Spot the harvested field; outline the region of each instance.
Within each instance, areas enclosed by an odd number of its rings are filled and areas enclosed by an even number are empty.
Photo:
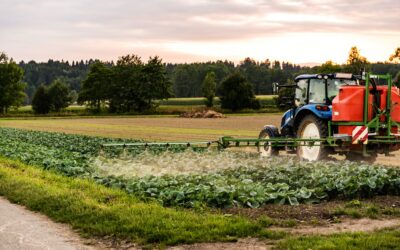
[[[84,118],[62,119],[30,119],[0,120],[0,127],[10,127],[44,131],[63,132],[71,134],[80,134],[111,137],[118,138],[126,138],[143,139],[151,141],[170,141],[193,140],[215,140],[222,136],[257,137],[261,128],[267,124],[273,124],[278,125],[281,118],[279,114],[269,114],[265,115],[243,116],[230,116],[225,119],[196,119],[172,117],[160,118],[161,117],[149,118]]]

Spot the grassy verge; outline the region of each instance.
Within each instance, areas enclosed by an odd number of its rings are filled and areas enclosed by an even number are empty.
[[[315,250],[322,249],[361,249],[365,250],[386,249],[399,249],[400,241],[400,229],[392,229],[371,233],[350,233],[338,234],[327,236],[308,236],[287,238],[278,244],[279,249],[293,249],[299,250],[304,249],[308,250],[311,249]]]
[[[157,204],[141,202],[121,191],[104,187],[87,180],[70,178],[22,164],[18,162],[0,158],[0,195],[5,197],[12,202],[24,205],[31,210],[41,212],[56,221],[69,224],[85,236],[97,237],[112,236],[122,240],[131,240],[140,244],[150,244],[171,245],[181,243],[208,242],[217,241],[231,241],[241,237],[252,236],[261,236],[268,237],[273,234],[263,229],[262,224],[237,217],[228,217],[200,212],[164,208]]]

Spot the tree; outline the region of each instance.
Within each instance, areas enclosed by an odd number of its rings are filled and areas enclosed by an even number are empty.
[[[357,74],[359,74],[364,70],[368,71],[370,67],[370,64],[366,58],[361,55],[357,47],[355,46],[353,47],[352,47],[349,53],[349,56],[347,60],[347,66],[346,64],[345,70],[350,73]]]
[[[44,85],[40,85],[36,90],[33,96],[32,103],[32,108],[35,114],[46,114],[50,112],[51,108],[51,99],[48,92],[48,88]]]
[[[76,90],[71,90],[70,93],[71,104],[75,104],[77,101],[79,96]]]
[[[137,111],[142,112],[151,108],[155,105],[153,101],[159,99],[164,99],[172,96],[171,87],[171,83],[167,76],[165,66],[158,57],[150,58],[145,65],[137,55],[128,55],[122,57],[117,61],[117,65],[112,68],[112,72],[114,80],[109,91],[110,95],[110,112],[126,112]]]
[[[108,92],[109,94],[109,108],[110,112],[129,112],[136,109],[136,104],[139,97],[140,99],[138,90],[139,88],[139,83],[141,76],[141,71],[143,63],[139,56],[134,55],[121,56],[117,62],[116,66],[112,67],[112,71],[113,81]]]
[[[393,81],[394,84],[398,87],[400,87],[400,72],[398,72],[395,77]]]
[[[213,102],[216,92],[216,79],[215,81],[216,76],[214,72],[209,72],[204,79],[202,89],[203,94],[206,99],[205,103],[207,107],[213,107]]]
[[[221,107],[227,109],[231,109],[232,111],[236,111],[245,108],[251,108],[258,109],[260,108],[260,104],[258,100],[256,100],[252,87],[252,85],[247,82],[244,76],[238,72],[233,74],[228,77],[222,82],[220,87],[218,91],[221,103]]]
[[[95,107],[98,112],[101,108],[101,103],[106,101],[110,96],[109,89],[111,84],[112,74],[111,68],[108,67],[103,63],[97,60],[90,68],[87,78],[83,81],[81,90],[80,90],[78,99],[78,103],[82,104],[86,102],[92,107]]]
[[[57,79],[49,86],[48,90],[48,94],[50,99],[51,105],[51,110],[58,112],[63,109],[69,106],[71,101],[70,90],[66,83],[58,79]]]
[[[13,60],[9,60],[5,53],[0,53],[0,109],[2,113],[6,113],[10,107],[17,107],[23,104],[26,96],[24,91],[26,87],[26,84],[22,82],[23,75],[23,71]]]
[[[168,79],[165,67],[162,62],[161,58],[157,57],[150,57],[147,64],[143,65],[141,72],[141,78],[138,89],[139,93],[139,99],[136,105],[138,111],[142,111],[147,110],[154,106],[153,100],[159,100],[164,99],[172,97],[172,82]]]
[[[315,68],[316,73],[335,73],[340,72],[342,71],[342,67],[340,65],[336,64],[331,61],[328,61],[326,62],[320,66],[316,67]]]
[[[400,62],[400,47],[398,47],[395,51],[390,57],[389,60],[392,62]]]

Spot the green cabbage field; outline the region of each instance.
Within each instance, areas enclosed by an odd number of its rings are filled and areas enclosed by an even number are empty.
[[[266,159],[253,154],[238,152],[203,150],[194,151],[176,148],[166,151],[159,147],[149,151],[134,147],[125,152],[119,147],[104,151],[100,150],[100,144],[114,142],[134,142],[134,140],[127,140],[31,131],[6,128],[0,128],[0,155],[73,177],[90,178],[103,185],[120,188],[131,194],[144,200],[155,200],[166,206],[197,207],[206,206],[222,208],[227,207],[258,207],[268,203],[290,204],[295,205],[301,203],[315,203],[336,198],[370,197],[374,195],[387,194],[398,195],[400,188],[400,170],[396,168],[345,161],[331,161],[311,163],[297,161],[293,158],[285,157]]]

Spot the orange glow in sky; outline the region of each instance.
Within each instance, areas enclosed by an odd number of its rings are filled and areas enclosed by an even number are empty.
[[[352,46],[357,46],[363,55],[372,62],[388,60],[389,57],[400,44],[400,0],[369,0],[359,1],[337,0],[155,0],[144,1],[134,0],[97,1],[67,0],[54,1],[48,0],[17,0],[15,1],[0,1],[0,7],[7,15],[0,16],[0,49],[16,60],[29,60],[46,61],[50,58],[54,59],[75,60],[94,58],[105,60],[116,60],[119,56],[134,53],[144,58],[157,55],[167,62],[185,62],[219,60],[229,60],[238,62],[248,56],[261,61],[266,59],[288,61],[296,63],[322,63],[329,60],[339,63],[344,63]]]

